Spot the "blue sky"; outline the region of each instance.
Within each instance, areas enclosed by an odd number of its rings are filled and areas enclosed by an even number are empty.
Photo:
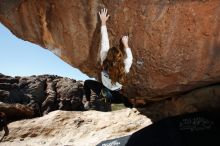
[[[78,80],[82,80],[89,79],[89,77],[84,74],[77,69],[71,66],[63,61],[51,52],[39,46],[29,42],[21,40],[11,33],[5,26],[0,23],[0,73],[11,76],[21,76],[40,75],[45,74],[58,75],[63,77],[67,77]]]

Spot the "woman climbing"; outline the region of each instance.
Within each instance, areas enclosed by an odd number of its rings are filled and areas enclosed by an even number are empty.
[[[123,36],[121,40],[123,45],[124,53],[118,48],[114,47],[110,48],[106,23],[109,17],[107,13],[107,9],[101,9],[100,13],[99,11],[99,15],[101,22],[101,48],[100,52],[101,66],[102,69],[101,74],[101,79],[102,83],[92,80],[86,80],[84,83],[84,87],[86,98],[85,108],[88,109],[90,104],[90,100],[91,90],[93,91],[99,96],[103,90],[104,89],[111,94],[111,103],[124,103],[125,106],[131,108],[133,107],[132,103],[130,103],[128,99],[119,92],[122,88],[122,83],[124,82],[125,74],[129,73],[133,58],[131,51],[131,50],[128,45],[128,36]]]

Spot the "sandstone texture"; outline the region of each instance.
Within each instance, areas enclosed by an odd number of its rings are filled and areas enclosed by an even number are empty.
[[[5,0],[1,0],[0,5],[0,22],[10,29],[13,34],[22,39],[39,45],[50,50],[66,62],[79,69],[91,77],[98,78],[99,74],[98,66],[99,60],[100,24],[97,13],[102,8],[107,7],[111,16],[108,22],[108,29],[111,46],[118,46],[120,37],[125,34],[129,34],[130,38],[130,44],[134,57],[133,65],[130,73],[127,78],[127,82],[125,88],[125,92],[129,97],[152,98],[160,96],[165,97],[183,93],[194,89],[216,83],[220,81],[220,38],[219,34],[220,30],[220,0],[115,0],[64,0],[60,1],[48,0],[15,0],[11,1]]]
[[[84,112],[64,111],[59,111],[59,110],[51,112],[43,117],[13,122],[8,125],[9,129],[9,135],[3,138],[2,137],[1,146],[12,146],[16,145],[37,146],[41,145],[46,146],[56,146],[54,145],[63,146],[94,146],[102,141],[119,137],[129,135],[142,128],[151,124],[151,120],[146,117],[142,115],[135,109],[124,109],[119,111],[109,112],[88,111]],[[3,132],[0,132],[0,139],[3,135]]]
[[[83,84],[79,81],[67,78],[63,78],[58,76],[51,75],[47,75],[24,77],[20,77],[18,76],[14,78],[6,75],[0,74],[0,111],[5,113],[10,121],[12,121],[27,118],[32,118],[37,116],[41,116],[55,110],[65,110],[69,111],[78,110],[83,110],[84,108],[82,103],[83,95]]]
[[[149,102],[146,107],[138,108],[138,109],[141,113],[148,116],[153,121],[157,121],[163,119],[163,118],[188,113],[192,113],[200,111],[219,111],[220,107],[220,85],[214,85],[204,88],[196,89],[192,91],[177,97],[169,98],[164,100],[160,100],[160,99],[156,102]]]

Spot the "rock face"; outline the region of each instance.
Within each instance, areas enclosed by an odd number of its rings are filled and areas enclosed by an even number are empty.
[[[0,5],[0,22],[6,26],[18,37],[39,45],[52,51],[66,62],[79,69],[91,77],[98,77],[98,56],[100,37],[100,24],[98,20],[97,11],[104,7],[108,8],[111,17],[107,24],[108,28],[111,46],[117,46],[120,38],[123,34],[129,33],[130,37],[130,44],[134,57],[133,65],[126,84],[125,93],[131,97],[139,97],[144,98],[162,96],[168,96],[185,92],[200,87],[206,86],[220,81],[220,38],[219,34],[220,30],[220,0],[187,0],[183,1],[171,0],[116,0],[112,1],[106,0],[95,0],[89,1],[83,0],[63,1],[43,0],[45,1],[33,0],[29,1],[19,0],[10,1],[6,0],[1,0]]]
[[[191,113],[201,111],[213,111],[220,110],[220,84],[194,90],[183,95],[177,97],[169,98],[165,100],[161,101],[148,103],[147,106],[138,109],[142,114],[146,115],[154,121],[157,121],[166,117],[184,114],[187,113]]]
[[[2,146],[17,145],[26,145],[37,146],[41,145],[48,146],[56,145],[87,146],[94,146],[102,141],[123,136],[128,135],[142,128],[151,124],[151,120],[144,116],[139,114],[138,110],[132,109],[125,109],[117,111],[111,112],[106,112],[88,111],[84,112],[62,111],[55,111],[48,114],[42,117],[27,120],[23,120],[11,123],[8,126],[10,131],[9,135],[3,138],[1,144]],[[3,134],[4,133],[0,133],[0,139]]]
[[[20,119],[36,117],[58,109],[63,110],[83,110],[82,100],[83,94],[83,85],[78,81],[72,79],[59,77],[59,76],[47,75],[24,77],[15,77],[15,78],[1,74],[0,75],[0,111],[5,112],[9,120],[13,121]]]

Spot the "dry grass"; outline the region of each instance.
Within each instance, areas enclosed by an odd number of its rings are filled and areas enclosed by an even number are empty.
[[[112,104],[111,107],[112,107],[112,111],[114,111],[123,109],[127,108],[122,104]]]

